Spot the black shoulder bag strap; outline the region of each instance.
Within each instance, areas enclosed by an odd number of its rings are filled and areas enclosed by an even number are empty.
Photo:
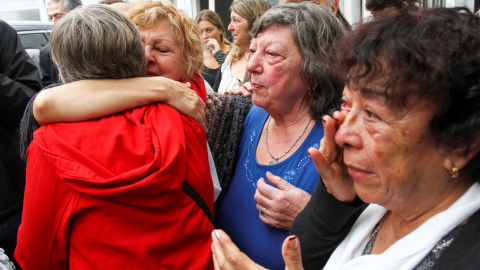
[[[202,198],[191,186],[191,185],[185,180],[182,187],[182,190],[196,202],[205,213],[213,225],[214,225],[214,219],[213,215],[205,201]]]

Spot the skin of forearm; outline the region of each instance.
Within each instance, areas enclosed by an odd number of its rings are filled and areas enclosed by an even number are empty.
[[[128,78],[130,79],[112,80],[86,80],[78,81],[45,90],[38,94],[34,102],[33,112],[35,118],[40,125],[57,122],[70,122],[83,121],[102,117],[156,102],[164,102],[168,100],[168,94],[164,93],[162,87],[154,88],[150,83],[152,78]]]

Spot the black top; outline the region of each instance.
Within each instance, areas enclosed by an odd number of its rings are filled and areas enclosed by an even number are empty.
[[[0,20],[0,67],[0,179],[0,218],[7,216],[14,211],[21,208],[23,199],[23,189],[25,181],[25,165],[20,158],[18,147],[18,134],[19,124],[28,101],[33,96],[41,89],[40,77],[37,67],[25,51],[21,44],[16,31],[5,22]]]
[[[220,68],[213,69],[207,68],[209,67],[204,66],[203,70],[201,73],[201,74],[203,77],[212,88],[215,82],[215,78],[217,73],[220,69]]]
[[[51,50],[50,45],[48,44],[40,49],[40,59],[39,63],[41,75],[41,80],[44,87],[46,87],[52,84],[60,83],[59,72],[55,64],[52,59]]]
[[[201,74],[205,80],[209,83],[212,88],[215,84],[215,79],[217,75],[217,73],[221,73],[220,70],[221,65],[223,64],[226,58],[226,54],[221,50],[218,50],[213,56],[217,61],[220,66],[219,68],[215,69],[211,69],[205,66],[204,66],[203,70]]]
[[[322,269],[335,249],[347,235],[356,220],[366,207],[367,205],[357,198],[352,204],[346,204],[339,201],[325,190],[321,178],[312,194],[311,199],[304,209],[297,216],[290,230],[289,234],[298,236],[300,243],[302,257],[302,261],[304,269]]]

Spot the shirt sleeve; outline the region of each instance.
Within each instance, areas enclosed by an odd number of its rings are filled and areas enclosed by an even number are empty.
[[[219,65],[222,65],[224,62],[226,58],[226,54],[221,50],[218,50],[214,55],[214,57],[217,61]]]

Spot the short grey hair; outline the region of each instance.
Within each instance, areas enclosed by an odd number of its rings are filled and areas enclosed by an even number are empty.
[[[270,9],[264,13],[253,27],[250,33],[253,37],[266,30],[274,28],[279,25],[287,26],[291,29],[294,41],[302,57],[301,72],[302,80],[313,93],[313,99],[310,111],[311,117],[319,123],[323,114],[329,113],[336,108],[341,97],[342,85],[335,80],[332,69],[330,51],[333,46],[334,41],[340,37],[344,36],[344,29],[341,23],[333,14],[330,9],[310,2],[304,2],[302,3],[292,3],[276,6]]]
[[[63,3],[64,6],[67,11],[68,12],[69,12],[78,7],[82,6],[82,4],[81,0],[52,0],[48,3]]]
[[[115,79],[145,76],[146,67],[145,52],[139,31],[133,22],[122,13],[106,5],[95,4],[78,8],[68,13],[56,25],[53,29],[50,40],[53,61],[57,64],[62,82],[67,83],[84,79]]]

